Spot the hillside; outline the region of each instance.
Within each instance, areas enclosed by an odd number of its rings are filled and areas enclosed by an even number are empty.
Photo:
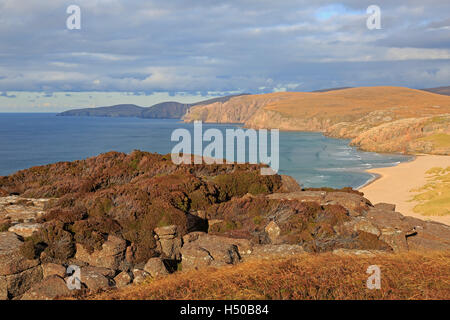
[[[209,104],[218,102],[223,103],[234,97],[242,96],[246,94],[241,94],[239,95],[233,95],[204,100],[196,103],[186,104],[172,101],[159,103],[149,107],[142,107],[131,104],[124,104],[111,106],[90,108],[85,108],[69,110],[58,114],[58,116],[81,116],[104,117],[131,117],[146,118],[169,119],[181,119],[192,106]]]
[[[131,104],[121,104],[119,105],[109,106],[105,107],[87,108],[69,110],[58,114],[58,116],[82,116],[105,117],[139,117],[145,108],[141,107]]]
[[[450,114],[450,97],[420,90],[398,87],[362,87],[320,92],[295,92],[275,93],[232,98],[226,102],[192,107],[189,113],[184,117],[185,121],[202,120],[206,122],[240,122],[251,128],[277,128],[281,130],[308,131],[316,131],[323,132],[327,135],[338,138],[354,139],[353,144],[360,146],[362,150],[378,151],[403,152],[411,153],[424,152],[424,147],[427,153],[450,154],[450,144],[437,144],[431,141],[425,146],[420,141],[427,137],[438,134],[449,135],[450,119],[446,114]],[[371,132],[362,137],[359,136],[378,126],[386,138],[397,135],[397,124],[402,126],[402,122],[393,123],[404,119],[413,122],[414,133],[410,130],[411,135],[390,144],[389,148],[379,147],[367,138]]]
[[[450,86],[446,86],[444,87],[438,87],[434,88],[422,89],[422,90],[438,94],[445,95],[450,95]]]
[[[138,117],[145,118],[149,118],[170,119],[180,119],[187,111],[192,105],[187,104],[183,104],[176,102],[164,102],[152,106],[152,107],[144,109]]]
[[[359,192],[348,188],[337,190],[328,188],[303,190],[291,177],[277,175],[265,176],[260,175],[261,165],[237,164],[215,165],[174,165],[170,156],[136,151],[129,154],[111,152],[81,161],[65,162],[30,168],[0,179],[0,299],[52,299],[57,297],[87,294],[114,287],[119,288],[175,273],[197,270],[207,267],[221,268],[253,260],[284,258],[306,253],[314,254],[334,252],[349,253],[407,253],[436,250],[449,252],[450,246],[450,226],[405,216],[395,210],[395,205],[383,203],[373,204]],[[65,265],[80,266],[82,287],[78,290],[69,291],[64,280],[66,273]],[[441,289],[433,288],[432,295],[439,294]],[[289,276],[294,278],[296,271],[295,267]]]

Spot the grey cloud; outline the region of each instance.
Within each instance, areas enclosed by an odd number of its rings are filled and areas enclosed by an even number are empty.
[[[382,30],[367,30],[365,23],[366,17],[365,10],[373,1],[347,0],[337,4],[330,1],[300,1],[238,0],[218,1],[179,0],[165,1],[116,0],[78,0],[82,14],[82,30],[69,31],[65,27],[67,1],[31,0],[12,1],[0,0],[0,42],[2,46],[0,65],[0,91],[118,91],[151,93],[160,91],[175,92],[235,92],[267,92],[281,88],[289,90],[311,90],[329,87],[356,85],[379,85],[383,84],[425,87],[448,85],[450,74],[448,69],[449,59],[437,59],[443,55],[430,54],[417,61],[417,54],[403,62],[394,61],[389,50],[393,48],[413,48],[450,51],[450,45],[448,13],[450,9],[449,1],[376,1],[382,11]],[[338,8],[338,13],[327,18],[319,18],[317,12]]]

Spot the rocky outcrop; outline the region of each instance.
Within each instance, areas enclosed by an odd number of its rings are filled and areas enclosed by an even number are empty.
[[[340,254],[359,252],[386,252],[416,250],[450,250],[450,227],[407,217],[395,211],[395,206],[383,203],[373,205],[360,192],[347,188],[337,190],[326,188],[304,190],[288,177],[259,175],[260,166],[246,165],[216,165],[175,166],[165,157],[136,151],[130,155],[112,153],[83,161],[38,167],[7,177],[0,177],[0,188],[11,194],[13,190],[22,190],[23,197],[0,198],[3,217],[15,225],[14,232],[0,232],[0,299],[52,299],[59,296],[78,295],[141,283],[149,279],[166,276],[174,272],[213,267],[231,266],[249,259],[268,259],[297,255],[307,252],[333,252]],[[22,217],[26,215],[40,227],[29,233],[24,233],[15,217]],[[81,289],[70,290],[65,281],[79,276]],[[47,202],[34,200],[31,195],[41,196],[45,194],[53,198]],[[66,267],[81,273],[68,274]],[[15,214],[6,218],[5,210]]]

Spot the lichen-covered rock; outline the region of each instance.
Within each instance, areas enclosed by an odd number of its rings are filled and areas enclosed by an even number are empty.
[[[241,258],[236,245],[228,243],[227,239],[217,236],[205,235],[196,240],[185,245],[181,250],[183,271],[187,270],[198,269],[207,266],[213,266],[217,267],[229,264],[237,264]]]

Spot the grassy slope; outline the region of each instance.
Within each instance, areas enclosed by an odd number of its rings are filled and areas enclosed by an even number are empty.
[[[430,175],[427,184],[419,189],[415,191],[420,193],[416,195],[412,199],[421,203],[416,205],[413,210],[426,216],[433,215],[443,216],[444,215],[450,215],[450,167],[445,168],[433,168],[426,172]]]
[[[265,108],[272,110],[294,117],[305,116],[319,116],[324,115],[328,116],[337,115],[355,115],[377,110],[386,110],[391,108],[395,108],[394,113],[402,117],[412,117],[446,113],[450,113],[450,97],[413,89],[398,87],[360,87],[320,93],[301,93],[293,95],[291,99],[284,100],[268,106]],[[440,106],[440,108],[435,108],[435,106]]]
[[[89,299],[252,299],[450,299],[450,252],[430,252],[424,253],[410,252],[402,254],[384,254],[371,257],[354,256],[340,257],[330,253],[301,255],[290,258],[266,260],[253,260],[234,266],[217,269],[211,268],[198,271],[183,272],[150,281],[146,283],[89,297]],[[370,265],[378,265],[381,269],[381,290],[370,290],[365,286],[369,275],[365,272]]]

